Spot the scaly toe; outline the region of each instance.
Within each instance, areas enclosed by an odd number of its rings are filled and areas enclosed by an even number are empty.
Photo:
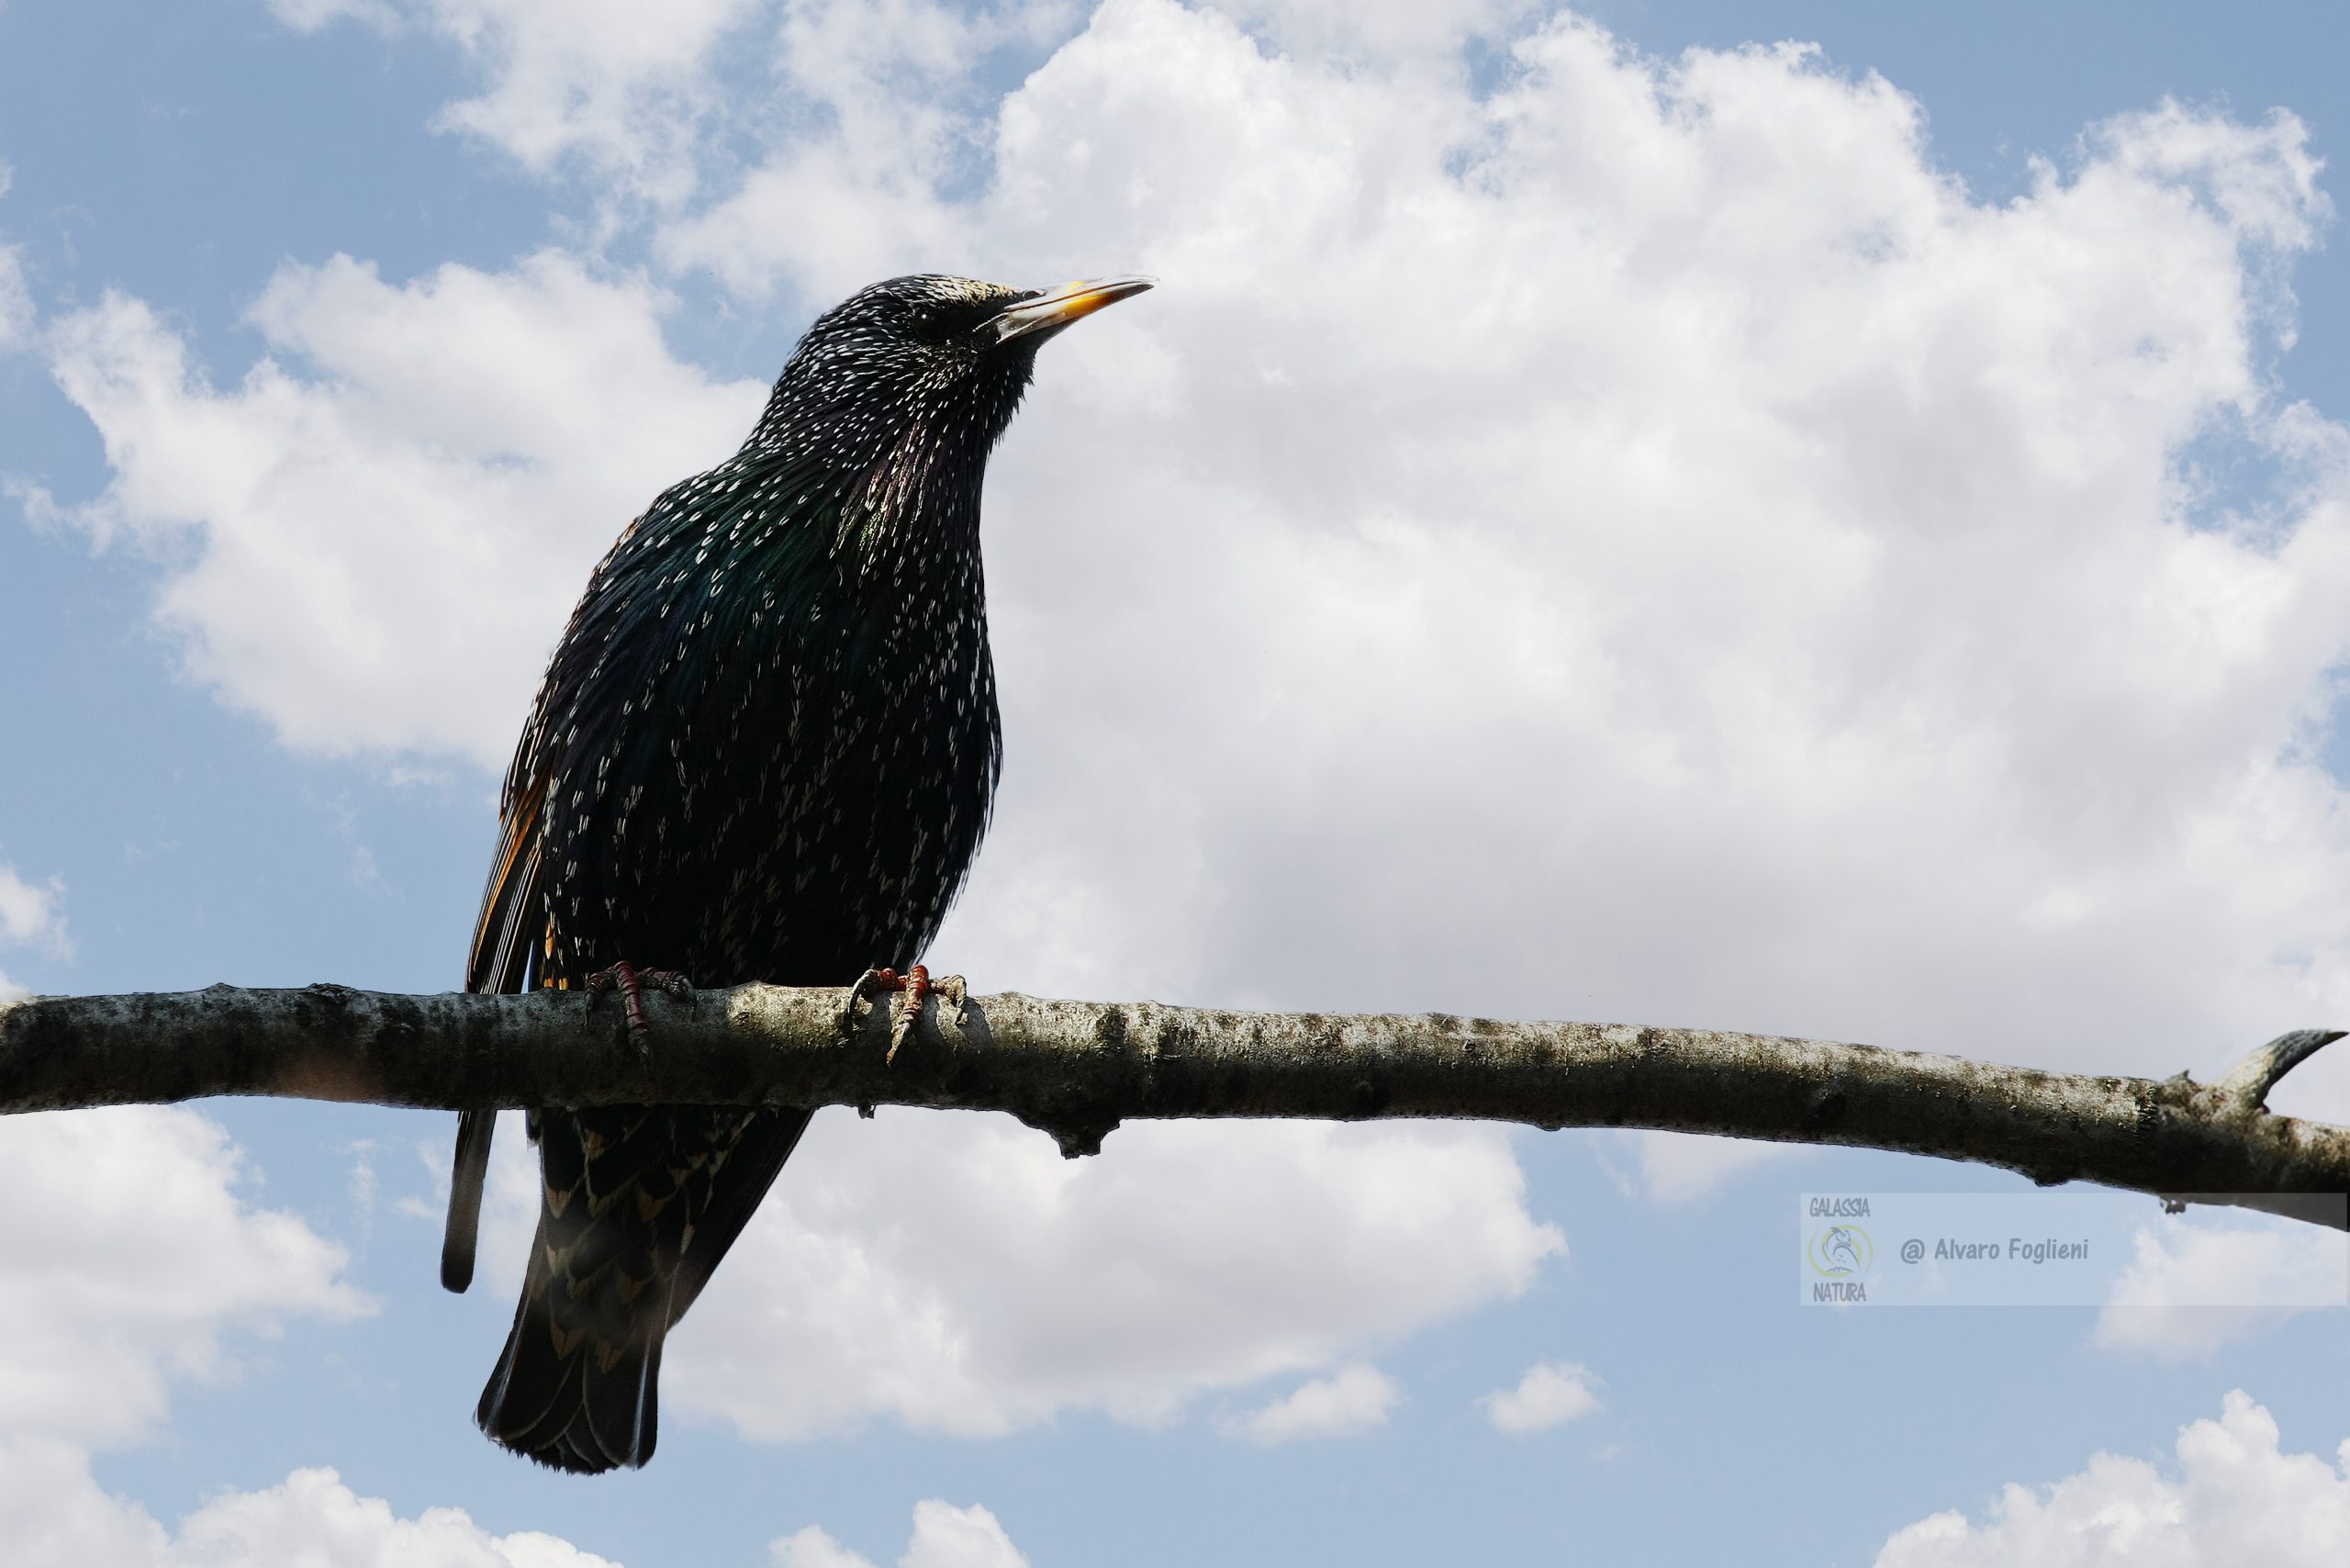
[[[955,1009],[954,1019],[958,1027],[968,1022],[968,989],[965,977],[957,974],[937,978],[930,983],[934,994],[953,1004]]]

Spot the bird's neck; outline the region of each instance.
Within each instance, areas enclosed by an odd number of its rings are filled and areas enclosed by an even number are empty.
[[[832,554],[893,557],[913,550],[933,556],[976,555],[982,485],[988,454],[1009,423],[1029,381],[1029,361],[1010,358],[982,376],[940,376],[915,371],[855,384],[850,394],[788,366],[742,455],[753,464],[796,471],[798,484],[823,492],[835,531],[828,544]]]
[[[913,546],[940,552],[976,551],[986,453],[965,451],[955,432],[917,419],[901,435],[899,440],[851,476],[849,513],[856,521],[859,544],[893,553]]]

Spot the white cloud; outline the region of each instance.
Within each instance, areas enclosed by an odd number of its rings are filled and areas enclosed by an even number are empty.
[[[1539,8],[1536,0],[1206,0],[1210,8],[1226,13],[1283,51],[1424,68],[1455,66],[1457,50],[1471,37],[1498,38]]]
[[[396,1518],[384,1501],[355,1495],[331,1470],[296,1470],[280,1486],[219,1495],[168,1530],[132,1500],[108,1495],[91,1473],[90,1450],[147,1437],[163,1417],[172,1383],[233,1376],[239,1338],[265,1338],[292,1317],[350,1318],[374,1305],[342,1279],[345,1253],[290,1214],[254,1207],[240,1194],[253,1173],[218,1124],[184,1108],[129,1107],[10,1116],[0,1126],[0,1532],[12,1568],[229,1568],[229,1564],[293,1562],[398,1568],[427,1562],[453,1568],[595,1568],[603,1562],[543,1534],[487,1535],[457,1510],[431,1508],[414,1519]]]
[[[621,0],[269,0],[271,9],[287,27],[306,34],[351,19],[387,33],[409,24],[452,46],[480,81],[482,92],[443,106],[434,128],[478,138],[543,177],[582,167],[616,194],[668,204],[693,190],[701,149],[723,140],[713,132],[733,106],[713,72],[722,45],[771,7],[765,0],[677,0],[655,8]]]
[[[1049,1138],[1004,1116],[883,1108],[868,1122],[839,1110],[821,1113],[767,1201],[664,1354],[664,1418],[721,1419],[752,1440],[784,1440],[849,1429],[879,1417],[919,1430],[996,1436],[1080,1409],[1146,1426],[1175,1420],[1195,1396],[1303,1371],[1342,1369],[1291,1395],[1289,1416],[1259,1414],[1268,1428],[1382,1409],[1394,1385],[1348,1358],[1528,1289],[1544,1262],[1565,1252],[1561,1235],[1526,1212],[1526,1182],[1504,1136],[1486,1128],[1193,1121],[1131,1124],[1108,1137],[1099,1156],[1067,1161]],[[499,1126],[483,1215],[483,1288],[504,1295],[518,1287],[540,1195],[534,1157],[511,1113]],[[437,1226],[437,1204],[408,1211]]]
[[[1040,48],[1067,35],[1080,12],[1073,0],[1008,0],[981,9],[920,0],[686,0],[654,9],[622,0],[270,0],[281,21],[306,34],[349,17],[389,30],[406,19],[455,49],[482,91],[442,107],[434,127],[479,138],[543,178],[588,172],[599,196],[643,201],[675,213],[713,172],[732,174],[734,146],[767,149],[757,177],[694,252],[718,262],[729,226],[745,220],[763,226],[767,240],[791,244],[798,228],[837,229],[836,243],[875,227],[876,208],[933,208],[932,182],[974,173],[987,118],[971,81],[1006,44]]]
[[[36,946],[57,958],[71,958],[73,949],[61,907],[65,889],[62,879],[53,877],[45,884],[28,883],[12,866],[0,861],[0,946]],[[29,989],[0,971],[0,1005],[30,995]]]
[[[2261,246],[2291,243],[2326,215],[2301,127],[2159,113],[2102,127],[2074,171],[1991,207],[1926,162],[1918,106],[1881,80],[1844,81],[1792,49],[1642,60],[1572,20],[1529,37],[1500,98],[1270,56],[1215,18],[1140,0],[1109,6],[1002,107],[994,186],[962,216],[1000,276],[1060,276],[1112,256],[1167,284],[1052,347],[991,489],[990,578],[1011,759],[993,842],[940,949],[959,969],[1024,989],[1706,1023],[2158,1071],[2350,1005],[2350,817],[2342,790],[2300,751],[2350,644],[2324,608],[2350,590],[2343,432],[2260,395]],[[2289,481],[2258,516],[2194,510],[2179,452],[2206,437],[2281,465]]]
[[[388,32],[399,23],[398,12],[386,0],[268,0],[269,10],[286,26],[301,33],[314,33],[340,20],[353,20]]]
[[[1009,749],[994,837],[939,952],[986,987],[1697,1023],[2002,1054],[2077,1068],[2203,1070],[2289,1020],[2350,1012],[2350,801],[2309,752],[2350,638],[2330,608],[2350,594],[2350,432],[2263,389],[2283,269],[2331,218],[2303,126],[2162,107],[2101,124],[2013,201],[1985,205],[1928,162],[1920,106],[1880,78],[1845,79],[1795,46],[1645,59],[1570,16],[1520,35],[1502,89],[1480,98],[1464,72],[1364,69],[1306,47],[1274,55],[1225,18],[1154,0],[1113,0],[999,104],[981,179],[955,139],[990,121],[958,29],[1030,28],[1038,11],[977,23],[922,7],[796,6],[781,74],[838,65],[836,119],[790,127],[739,187],[663,225],[655,245],[754,294],[782,277],[827,289],[917,262],[1035,281],[1139,266],[1166,286],[1055,343],[991,479],[989,578]],[[400,289],[346,262],[282,274],[256,313],[274,353],[236,392],[215,392],[151,315],[121,300],[61,327],[61,375],[106,433],[120,472],[91,524],[127,524],[195,555],[164,591],[195,672],[307,746],[453,749],[495,763],[588,561],[632,508],[732,444],[757,399],[670,360],[653,326],[658,297],[545,256],[508,275],[447,271]],[[820,170],[835,123],[887,174],[761,205],[760,181]],[[2350,1068],[2322,1058],[2287,1081],[2283,1103],[2317,1110],[2339,1102]],[[462,351],[487,310],[513,319],[488,353]],[[2210,487],[2230,465],[2276,480],[2259,494]],[[576,321],[610,350],[582,364]]]
[[[24,273],[20,248],[0,240],[0,353],[20,347],[29,341],[36,312]],[[6,196],[13,182],[13,168],[4,160],[0,160],[0,196]]]
[[[1013,1546],[996,1518],[983,1506],[958,1508],[935,1498],[915,1505],[912,1539],[904,1554],[899,1559],[900,1568],[1026,1568],[1027,1561]],[[769,1544],[774,1568],[873,1568],[872,1561],[844,1547],[820,1528],[811,1526]]]
[[[2111,1349],[2146,1352],[2162,1359],[2205,1358],[2224,1345],[2250,1337],[2303,1310],[2350,1305],[2350,1235],[2299,1221],[2181,1215],[2138,1230],[2132,1261],[2117,1281],[2109,1303],[2101,1309],[2094,1332],[2095,1342]]]
[[[62,958],[73,953],[62,908],[65,889],[62,878],[52,877],[44,884],[28,883],[12,865],[0,861],[0,945],[38,946]]]
[[[545,655],[590,567],[633,513],[674,479],[723,457],[747,431],[765,393],[753,383],[720,384],[670,358],[658,330],[666,298],[640,281],[597,279],[570,259],[548,252],[497,275],[453,265],[400,286],[349,258],[281,269],[250,312],[272,351],[230,390],[216,389],[178,336],[140,302],[118,297],[58,322],[52,337],[56,379],[105,436],[114,477],[103,496],[71,515],[102,542],[121,535],[172,560],[157,614],[184,638],[187,669],[233,705],[263,714],[293,746],[331,753],[375,747],[455,753],[502,768]]]
[[[290,1214],[250,1207],[235,1191],[249,1175],[241,1157],[218,1124],[185,1109],[125,1107],[12,1116],[0,1125],[0,1434],[92,1443],[132,1439],[162,1417],[171,1380],[225,1376],[233,1365],[225,1338],[232,1331],[266,1333],[290,1316],[352,1316],[371,1305],[340,1278],[345,1254]]]
[[[553,1536],[528,1531],[493,1537],[459,1509],[431,1507],[416,1518],[397,1518],[384,1500],[356,1495],[332,1469],[297,1469],[280,1485],[253,1492],[229,1492],[214,1498],[168,1533],[135,1503],[107,1495],[94,1481],[82,1452],[60,1444],[0,1445],[0,1536],[10,1542],[11,1562],[25,1568],[240,1568],[243,1564],[302,1563],[329,1568],[407,1568],[430,1562],[435,1568],[615,1568],[611,1563]]]
[[[779,1538],[770,1543],[770,1559],[776,1568],[873,1568],[872,1560],[846,1549],[820,1527],[809,1526],[789,1536]]]
[[[2082,1472],[2042,1488],[2009,1484],[1978,1526],[1956,1511],[1937,1514],[1894,1533],[1875,1559],[1876,1568],[2083,1568],[2126,1562],[2154,1568],[2225,1568],[2255,1562],[2265,1568],[2328,1568],[2350,1558],[2350,1442],[2343,1443],[2333,1464],[2314,1454],[2281,1453],[2277,1426],[2267,1411],[2239,1390],[2226,1395],[2219,1420],[2198,1420],[2179,1432],[2175,1468],[2099,1452]]]
[[[850,0],[805,0],[787,7],[777,39],[773,86],[785,113],[772,150],[722,201],[666,223],[657,238],[660,253],[673,267],[707,267],[738,295],[758,300],[787,281],[812,302],[827,303],[878,277],[915,271],[958,270],[989,244],[972,214],[939,199],[936,193],[982,178],[993,103],[979,93],[973,77],[993,51],[1016,41],[1035,45],[1065,29],[1073,7],[1049,0],[972,9],[925,0],[892,0],[878,6]]]
[[[1638,1182],[1620,1182],[1628,1192],[1636,1190],[1654,1201],[1668,1204],[1688,1203],[1702,1198],[1736,1176],[1764,1163],[1804,1154],[1802,1146],[1666,1132],[1641,1132],[1623,1135],[1637,1156]]]
[[[900,1560],[901,1568],[1026,1568],[1027,1559],[1014,1548],[993,1514],[978,1504],[962,1509],[933,1498],[917,1504],[913,1512],[913,1529],[907,1551]]]
[[[1524,1290],[1562,1239],[1526,1213],[1524,1179],[1501,1136],[1481,1129],[1179,1123],[1135,1125],[1112,1135],[1099,1157],[1064,1161],[1049,1139],[1004,1117],[884,1109],[869,1123],[838,1112],[821,1114],[774,1192],[667,1350],[663,1379],[665,1411],[722,1419],[751,1439],[776,1440],[841,1429],[878,1415],[916,1428],[980,1436],[1015,1429],[1077,1408],[1145,1424],[1174,1419],[1195,1394],[1321,1366]],[[503,1137],[485,1218],[485,1262],[499,1293],[517,1282],[537,1185],[517,1137]]]
[[[1542,1361],[1529,1368],[1514,1389],[1496,1391],[1477,1401],[1494,1428],[1506,1433],[1522,1434],[1543,1430],[1578,1419],[1601,1409],[1595,1376],[1580,1363]]]
[[[30,341],[36,311],[24,274],[20,247],[0,241],[0,352],[23,346]]]
[[[1302,1439],[1349,1436],[1384,1425],[1390,1413],[1404,1395],[1400,1384],[1368,1363],[1353,1362],[1339,1367],[1330,1376],[1308,1382],[1230,1424],[1231,1434],[1266,1446]]]
[[[762,6],[759,0],[677,0],[655,7],[625,0],[419,0],[411,6],[424,25],[455,45],[487,83],[484,93],[445,106],[438,126],[482,138],[540,174],[551,174],[576,154],[601,177],[629,194],[667,202],[683,198],[696,184],[696,151],[724,103],[711,72],[713,51]]]
[[[160,1562],[165,1548],[165,1533],[135,1503],[106,1494],[90,1473],[86,1450],[59,1439],[0,1436],[0,1539],[11,1543],[12,1561],[27,1568],[144,1568]]]

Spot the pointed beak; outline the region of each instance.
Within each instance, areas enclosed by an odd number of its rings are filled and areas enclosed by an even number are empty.
[[[1141,275],[1068,283],[1009,308],[989,320],[980,330],[982,340],[997,345],[1024,338],[1039,342],[1088,315],[1155,286],[1155,279]]]

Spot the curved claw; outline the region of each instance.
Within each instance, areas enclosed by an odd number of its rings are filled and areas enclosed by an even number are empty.
[[[968,1015],[968,987],[962,976],[946,976],[934,981],[925,965],[914,964],[902,975],[888,968],[869,969],[852,990],[846,1021],[853,1027],[858,1019],[857,1003],[885,992],[896,993],[899,1000],[892,1003],[890,1040],[884,1064],[893,1063],[896,1054],[912,1030],[925,1001],[934,993],[955,1002],[958,1025]]]

